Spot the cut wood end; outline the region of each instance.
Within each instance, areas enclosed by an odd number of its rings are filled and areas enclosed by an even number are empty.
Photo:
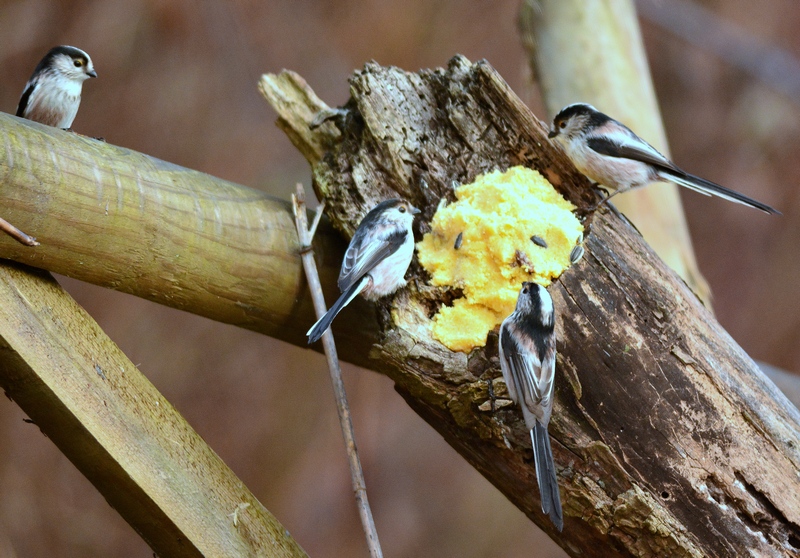
[[[312,124],[321,112],[332,110],[316,94],[301,76],[289,70],[284,70],[278,74],[263,74],[258,84],[258,89],[279,116],[278,126],[285,131],[294,145],[312,165],[322,157],[326,145],[340,136],[338,130],[332,126],[313,127]]]
[[[268,101],[277,109],[277,105],[283,102],[300,101],[314,113],[329,107],[315,93],[303,78],[298,74],[289,70],[283,70],[278,74],[264,73],[259,81],[259,89]]]
[[[258,85],[260,92],[281,117],[289,121],[303,120],[307,127],[319,112],[329,109],[328,105],[318,97],[314,91],[301,76],[288,70],[284,70],[279,74],[263,74]]]

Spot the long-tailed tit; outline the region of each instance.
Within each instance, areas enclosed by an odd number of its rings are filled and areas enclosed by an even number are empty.
[[[50,126],[66,129],[70,129],[79,108],[83,83],[86,79],[97,77],[91,59],[87,53],[77,48],[63,45],[52,48],[38,64],[26,85],[19,102],[16,115],[28,119]]]
[[[330,309],[314,325],[307,333],[309,344],[317,341],[330,326],[336,315],[360,293],[369,300],[374,300],[392,293],[406,285],[404,276],[413,256],[414,242],[412,227],[414,216],[421,211],[401,199],[389,199],[378,204],[364,217],[354,235],[345,254],[337,284],[343,293]]]
[[[533,449],[537,481],[539,485],[542,509],[549,516],[560,532],[563,527],[563,516],[554,461],[547,429],[552,410],[556,355],[555,319],[552,299],[545,288],[535,283],[525,282],[519,294],[515,311],[501,324],[499,340],[499,354],[502,373],[511,398],[521,407],[526,425],[530,431]]]
[[[555,117],[548,137],[553,139],[561,145],[577,169],[593,181],[609,189],[610,193],[601,203],[616,194],[654,182],[672,182],[703,194],[716,196],[772,214],[780,214],[774,208],[717,184],[683,171],[623,124],[600,112],[590,105],[581,102],[564,107]]]

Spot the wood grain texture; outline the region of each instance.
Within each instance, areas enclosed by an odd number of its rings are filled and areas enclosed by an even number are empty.
[[[586,240],[586,256],[550,288],[559,315],[556,402],[550,429],[565,511],[565,529],[560,535],[540,511],[529,437],[518,410],[493,399],[507,396],[498,365],[496,332],[485,347],[466,354],[451,352],[431,338],[431,315],[453,295],[427,285],[425,272],[412,263],[408,288],[379,304],[380,338],[370,349],[371,367],[392,377],[400,394],[466,459],[573,556],[795,556],[800,548],[800,414],[739,348],[680,279],[653,252],[629,223],[608,212],[595,217]],[[416,232],[421,235],[441,198],[453,199],[453,182],[469,182],[479,173],[520,164],[540,170],[582,213],[593,200],[588,184],[546,139],[546,129],[488,64],[455,57],[447,68],[410,73],[370,63],[351,77],[347,116],[337,121],[342,139],[320,158],[309,157],[318,194],[327,200],[328,215],[337,228],[351,235],[367,208],[388,196],[402,195],[424,210]]]
[[[160,556],[180,557],[225,556],[301,557],[306,555],[288,533],[87,314],[46,272],[7,262],[0,264],[0,386],[94,485],[108,501]]]
[[[3,217],[38,238],[42,245],[30,249],[0,234],[0,256],[158,302],[169,306],[256,331],[297,344],[305,344],[305,331],[316,321],[302,268],[290,205],[261,192],[126,149],[0,113],[0,196],[3,200]],[[357,300],[352,310],[342,314],[334,329],[343,344],[343,359],[365,365],[363,352],[349,349],[373,338],[376,327],[374,314],[366,303]],[[315,237],[314,246],[326,296],[337,297],[336,279],[346,244],[324,219]]]

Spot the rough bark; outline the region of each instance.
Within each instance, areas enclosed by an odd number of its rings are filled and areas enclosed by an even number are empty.
[[[506,396],[498,365],[496,333],[490,335],[488,346],[465,354],[451,352],[431,338],[430,318],[449,294],[427,285],[424,271],[412,263],[408,288],[378,304],[380,339],[369,349],[370,367],[390,376],[407,402],[492,483],[573,556],[791,556],[800,548],[799,413],[726,333],[683,282],[653,252],[629,223],[606,211],[595,218],[585,242],[586,256],[550,287],[559,316],[556,402],[550,429],[564,505],[565,527],[560,535],[540,510],[529,437],[516,407],[493,405],[491,395]],[[453,199],[452,181],[469,182],[482,172],[521,164],[540,170],[582,213],[593,199],[588,184],[547,141],[545,128],[487,63],[455,57],[446,68],[409,73],[371,63],[350,78],[351,98],[344,111],[332,112],[322,102],[273,104],[280,113],[279,123],[311,162],[316,192],[327,200],[328,216],[348,236],[368,208],[387,196],[401,195],[424,210],[417,233],[422,233],[441,198]],[[307,85],[295,75],[264,76],[260,85],[268,99],[311,98]],[[312,106],[334,117],[313,131],[308,128]],[[328,145],[317,157],[309,145]],[[292,106],[301,106],[305,113],[299,118]]]

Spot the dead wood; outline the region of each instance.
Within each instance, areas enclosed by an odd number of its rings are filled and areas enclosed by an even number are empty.
[[[498,366],[496,335],[490,335],[488,346],[467,354],[453,353],[430,337],[430,319],[447,295],[427,284],[424,271],[412,263],[408,288],[378,304],[379,335],[368,351],[372,368],[391,376],[399,392],[456,450],[573,556],[794,556],[800,548],[799,413],[734,342],[682,281],[658,259],[633,227],[608,211],[594,219],[585,242],[586,256],[550,288],[559,314],[556,402],[550,428],[565,514],[564,533],[558,534],[540,510],[529,437],[516,407],[498,405],[490,396],[507,397]],[[471,182],[478,174],[519,164],[538,169],[572,202],[584,210],[594,199],[588,184],[547,141],[545,128],[488,64],[455,57],[446,68],[411,73],[370,63],[350,78],[351,98],[346,106],[308,127],[317,112],[328,109],[297,75],[264,76],[260,86],[280,114],[279,124],[311,162],[316,193],[327,201],[327,213],[336,227],[350,236],[367,209],[386,197],[401,195],[424,210],[416,232],[421,235],[441,198],[453,198],[453,182]]]

